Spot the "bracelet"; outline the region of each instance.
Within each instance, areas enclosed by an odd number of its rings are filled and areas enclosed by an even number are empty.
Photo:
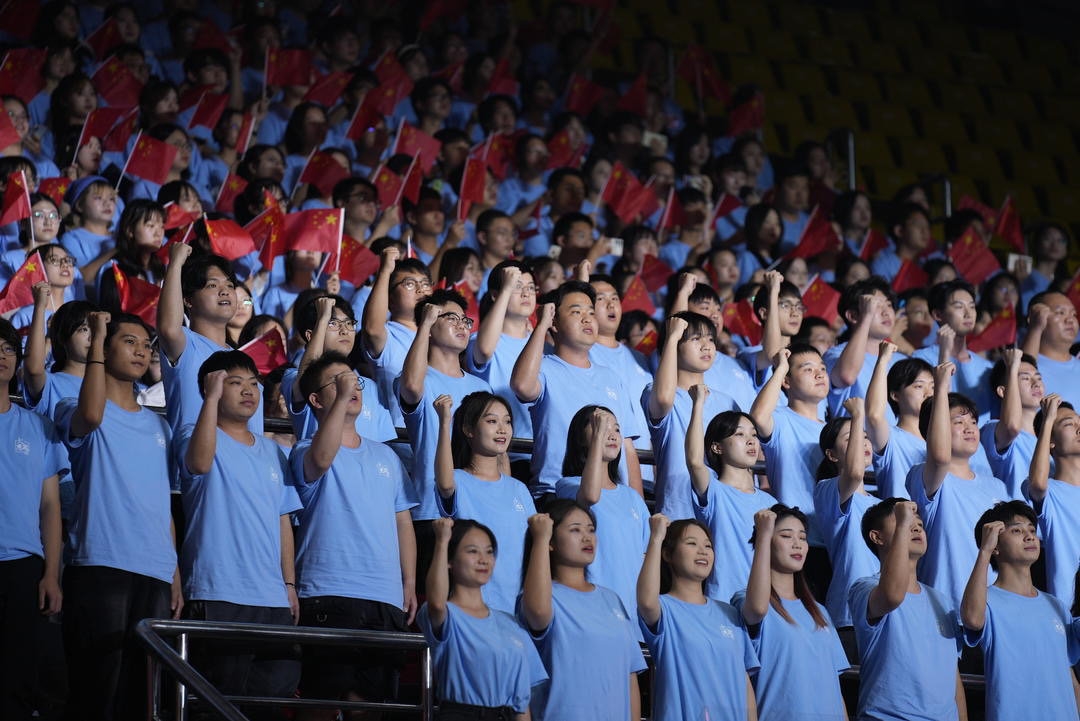
[[[295,583],[291,582],[285,582],[284,586],[285,585],[288,587],[293,587],[295,590],[296,586]]]
[[[104,360],[87,360],[86,363],[87,365],[94,364],[100,364],[104,366],[105,364]]]

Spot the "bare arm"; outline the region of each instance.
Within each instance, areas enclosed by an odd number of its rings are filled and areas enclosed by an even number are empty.
[[[449,499],[453,497],[456,490],[452,453],[451,440],[452,410],[452,397],[443,393],[432,402],[439,418],[439,430],[435,458],[435,472],[437,489],[442,499]]]
[[[692,387],[689,392],[693,400],[692,412],[685,440],[685,452],[687,465],[691,478],[694,492],[703,497],[707,493],[710,480],[710,474],[704,458],[705,451],[703,418],[704,410],[704,402],[709,392],[707,386],[701,384]]]
[[[280,563],[283,581],[286,585],[291,617],[294,625],[299,624],[300,610],[296,587],[295,556],[295,544],[290,514],[280,515],[279,523],[281,554]]]
[[[771,546],[776,518],[776,514],[768,509],[761,509],[754,514],[755,533],[753,558],[746,590],[745,600],[741,608],[741,614],[748,627],[760,624],[768,613],[772,591],[771,578]]]
[[[678,291],[672,303],[670,312],[673,316],[676,313],[683,312],[688,310],[689,298],[697,283],[697,278],[690,274],[685,274],[679,278]]]
[[[949,400],[948,399],[951,378],[955,368],[951,361],[936,367],[934,372],[935,380],[935,390],[932,402],[932,411],[927,437],[927,455],[923,473],[923,482],[927,497],[931,498],[936,494],[944,480],[952,453]]]
[[[303,462],[305,481],[311,483],[322,477],[329,470],[340,448],[350,394],[355,386],[355,377],[351,373],[342,375],[335,379],[337,393],[328,413],[319,423]]]
[[[324,296],[314,299],[318,309],[318,316],[310,338],[306,344],[304,351],[297,369],[297,378],[292,387],[291,398],[287,399],[293,411],[298,412],[304,407],[306,400],[300,396],[299,380],[310,364],[322,356],[324,352],[329,323],[331,320],[334,307],[334,299],[328,296]]]
[[[435,538],[432,561],[426,576],[426,599],[429,619],[433,630],[436,635],[440,634],[446,619],[449,594],[449,564],[448,549],[454,520],[446,517],[433,520],[433,529]]]
[[[664,515],[657,513],[650,517],[650,536],[636,588],[636,596],[639,616],[649,627],[654,628],[661,618],[661,609],[659,600],[661,583],[661,563],[662,547],[670,521]]]
[[[909,574],[909,558],[910,530],[916,517],[915,503],[904,501],[894,506],[895,530],[882,563],[879,583],[870,594],[868,602],[868,619],[873,623],[899,607],[906,597],[910,579]]]
[[[780,287],[783,277],[780,273],[775,271],[765,271],[764,280],[768,295],[767,314],[763,325],[762,350],[756,357],[756,375],[767,369],[771,361],[780,350],[786,346],[781,332],[778,314],[779,296]]]
[[[790,350],[782,347],[773,358],[776,366],[772,375],[755,398],[750,410],[750,416],[760,437],[766,439],[771,438],[774,428],[774,422],[773,418],[782,389],[783,382],[789,371]]]
[[[629,721],[639,721],[641,718],[641,699],[637,673],[629,673],[629,696],[630,712]]]
[[[1032,306],[1028,311],[1029,316],[1028,331],[1022,347],[1023,352],[1037,358],[1041,344],[1041,339],[1049,321],[1050,313],[1050,307],[1041,302]]]
[[[389,311],[390,278],[396,266],[401,251],[395,246],[390,246],[382,251],[379,270],[363,312],[361,324],[361,339],[367,352],[373,357],[378,357],[382,354],[387,339],[386,322]]]
[[[577,495],[577,501],[585,506],[590,507],[600,501],[604,480],[607,476],[608,470],[607,464],[603,459],[603,447],[607,440],[612,434],[616,433],[614,419],[610,414],[595,410],[588,426],[590,440],[585,463]]]
[[[532,545],[527,563],[527,569],[524,580],[521,607],[522,617],[530,631],[541,632],[549,627],[553,618],[552,593],[552,581],[548,546],[551,540],[554,525],[547,514],[535,514],[529,518],[529,532],[532,537]]]
[[[104,361],[104,343],[107,325],[111,317],[108,312],[92,312],[87,319],[91,329],[91,344],[87,356],[87,366],[80,390],[77,408],[72,418],[70,432],[73,437],[78,438],[84,437],[98,428],[103,420],[106,403],[106,377]]]
[[[966,700],[966,696],[959,670],[957,670],[956,683],[956,702],[958,713],[958,721],[968,721],[968,716]]]
[[[398,393],[403,409],[410,410],[415,408],[421,401],[423,397],[428,364],[431,330],[438,317],[440,310],[438,306],[430,304],[424,307],[424,314],[404,361],[399,383]]]
[[[1003,351],[1003,358],[1007,364],[1008,374],[1004,390],[999,421],[995,427],[994,432],[996,449],[1000,452],[1007,448],[1021,432],[1023,424],[1023,410],[1020,395],[1018,377],[1022,354],[1020,349],[1010,348]]]
[[[58,476],[53,475],[43,480],[39,510],[39,526],[44,555],[44,569],[39,584],[39,609],[43,614],[53,615],[61,611],[62,604],[62,594],[60,581],[61,558],[63,545],[62,538],[62,524],[60,512],[60,500]]]
[[[192,251],[192,247],[181,242],[170,246],[170,261],[165,274],[157,311],[157,328],[160,351],[175,365],[186,348],[186,337],[183,332],[184,316],[184,306],[182,284],[182,270]]]
[[[204,399],[192,435],[185,453],[184,464],[189,473],[197,476],[209,473],[212,467],[216,451],[218,412],[218,405],[222,395],[226,369],[207,373],[204,383]]]
[[[830,381],[836,387],[843,388],[852,386],[856,382],[859,373],[864,363],[870,328],[875,316],[879,311],[882,304],[888,302],[877,295],[861,296],[859,303],[859,318],[855,324],[850,338],[830,374]]]
[[[849,436],[845,457],[841,461],[838,482],[839,499],[841,504],[846,503],[858,490],[864,479],[866,465],[864,451],[865,434],[864,429],[864,404],[863,399],[856,397],[850,397],[844,402],[844,406],[851,416]]]
[[[472,350],[473,361],[478,366],[482,366],[488,363],[494,355],[502,333],[506,313],[511,297],[518,290],[517,286],[521,283],[521,272],[519,268],[509,267],[501,271],[503,284],[500,291],[477,333],[476,340]]]
[[[542,390],[539,375],[546,335],[552,324],[555,313],[555,305],[546,303],[543,308],[537,324],[514,366],[509,385],[519,400],[526,403],[534,401],[538,398]]]
[[[633,440],[626,437],[623,441],[623,451],[627,466],[627,485],[637,492],[640,496],[644,496],[643,482],[641,474],[641,470],[640,463],[636,449],[633,445]]]
[[[411,514],[408,510],[395,513],[396,528],[398,537],[400,562],[404,604],[403,609],[406,615],[406,624],[412,624],[417,610],[416,585],[417,544]]]
[[[988,570],[992,556],[998,544],[999,539],[1005,528],[1003,521],[994,521],[984,525],[978,554],[964,591],[960,608],[960,617],[964,628],[981,633],[985,625],[988,579]]]
[[[746,675],[746,692],[748,715],[747,714],[748,721],[758,721],[758,713],[755,694],[752,683],[747,673]]]
[[[681,318],[672,317],[667,320],[667,332],[658,367],[648,399],[648,413],[650,421],[656,422],[666,417],[671,411],[674,405],[678,384],[678,346],[688,326],[687,321]]]
[[[22,368],[23,379],[28,396],[27,400],[35,404],[41,397],[46,382],[47,328],[45,313],[51,298],[51,287],[47,281],[33,285],[34,308],[26,348],[26,353]]]
[[[891,428],[887,417],[888,399],[887,379],[890,361],[897,348],[896,345],[887,340],[882,340],[879,346],[879,353],[867,391],[865,402],[865,408],[867,432],[874,452],[881,453],[887,445],[891,434]]]
[[[1050,467],[1050,451],[1052,432],[1061,401],[1060,396],[1055,393],[1048,395],[1041,400],[1042,411],[1044,418],[1041,431],[1038,436],[1036,445],[1032,457],[1028,480],[1028,493],[1031,499],[1037,504],[1044,500],[1048,491]]]

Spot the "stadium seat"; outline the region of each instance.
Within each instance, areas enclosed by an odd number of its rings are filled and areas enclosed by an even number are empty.
[[[824,17],[833,37],[839,39],[850,41],[869,39],[872,34],[868,20],[868,14],[854,11],[824,9]]]
[[[904,64],[895,46],[885,44],[868,38],[860,40],[853,40],[851,44],[854,50],[857,63],[860,68],[874,72],[897,73],[904,73]]]
[[[906,66],[909,71],[927,78],[938,79],[948,79],[956,77],[956,73],[952,63],[951,52],[925,47],[910,47],[905,49]]]
[[[953,208],[960,198],[966,195],[976,198],[980,198],[982,194],[975,179],[961,174],[949,174],[948,178],[952,188]]]
[[[816,5],[805,3],[787,3],[776,7],[775,14],[779,26],[800,37],[823,38],[828,35],[822,21]]]
[[[1041,63],[1049,67],[1064,67],[1071,64],[1068,52],[1062,42],[1054,38],[1043,35],[1028,35],[1023,38],[1027,51],[1027,57],[1032,61]]]
[[[770,28],[747,29],[754,41],[755,55],[774,61],[786,61],[803,62],[805,58],[797,38],[785,30]]]
[[[874,74],[866,72],[844,68],[836,68],[833,72],[833,78],[838,94],[854,102],[880,102],[883,98],[881,86]]]
[[[807,63],[786,62],[779,65],[779,69],[784,89],[806,95],[819,95],[824,96],[829,94],[825,77],[823,71],[819,66]]]
[[[1069,187],[1062,187],[1048,188],[1046,192],[1047,210],[1050,216],[1070,222],[1080,222],[1080,187],[1071,186]]]
[[[909,18],[885,15],[879,15],[875,18],[878,29],[878,35],[881,39],[881,43],[903,48],[910,47],[916,48],[926,46],[917,23]],[[870,37],[864,37],[863,41],[871,41]],[[855,42],[859,39],[852,37],[850,41]]]
[[[998,181],[986,181],[988,204],[992,207],[998,207],[1003,203],[1006,196],[1011,196],[1020,215],[1022,220],[1031,220],[1044,215],[1036,194],[1032,186],[1023,183]]]
[[[726,54],[750,54],[751,50],[746,29],[738,25],[719,23],[710,23],[706,34],[706,38],[709,48],[717,50]]]
[[[1018,87],[1023,87],[1036,93],[1050,93],[1058,90],[1058,85],[1048,67],[1038,62],[1021,61],[1005,66],[1010,76],[1011,84]],[[1074,91],[1080,89],[1080,81],[1075,73],[1066,73],[1062,89]],[[1075,82],[1073,89],[1067,86],[1070,82]]]
[[[906,74],[882,76],[881,81],[889,101],[914,108],[932,107],[935,105],[927,82],[921,76]]]
[[[1029,183],[1035,185],[1051,186],[1059,184],[1062,180],[1053,158],[1049,155],[1019,150],[1021,151],[1009,153],[1007,157],[1012,167],[1012,176],[1016,181]]]
[[[838,66],[846,68],[854,65],[852,54],[847,45],[828,38],[806,38],[801,41],[807,46],[807,59],[825,66]]]
[[[795,126],[801,126],[806,124],[808,120],[803,101],[797,92],[785,90],[775,90],[768,93],[765,98],[766,108],[766,114],[770,121],[783,123]]]
[[[981,88],[977,85],[959,81],[943,81],[939,83],[940,107],[944,110],[969,116],[988,116],[986,102],[983,96]]]
[[[994,148],[1005,149],[1018,149],[1022,147],[1022,141],[1015,122],[1007,118],[1003,118],[987,114],[977,114],[972,119],[975,136],[974,140],[978,144]]]
[[[905,139],[897,139],[896,143],[899,156],[899,164],[910,171],[929,174],[944,173],[949,172],[949,165],[942,146],[935,140],[920,138],[907,138]]]
[[[1021,120],[1034,120],[1038,118],[1039,114],[1031,94],[1020,90],[1004,88],[989,88],[988,91],[993,113]]]
[[[986,28],[976,28],[974,32],[980,51],[997,58],[1004,64],[1009,65],[1021,62],[1025,58],[1025,54],[1021,48],[1015,33],[1002,30]]]
[[[856,134],[856,155],[859,165],[868,165],[876,167],[891,166],[897,165],[894,153],[885,135],[876,133],[862,132]]]
[[[763,140],[766,147],[771,151],[777,151],[786,154],[790,153],[791,149],[788,140],[788,134],[782,131],[783,122],[777,123],[767,121],[763,130]]]
[[[969,52],[972,48],[966,28],[962,25],[949,22],[925,22],[924,27],[924,32],[928,46],[935,49],[952,52]]]
[[[751,83],[756,84],[766,90],[779,87],[775,76],[769,62],[754,55],[732,55],[727,58],[729,68],[728,77],[733,84]]]
[[[970,135],[961,117],[955,113],[933,110],[918,110],[916,115],[920,122],[921,129],[924,136],[948,144],[962,144],[970,141]]]
[[[867,109],[868,130],[874,131],[896,137],[916,137],[916,132],[908,109],[901,105],[883,104],[871,104]]]
[[[770,11],[770,6],[763,3],[751,2],[747,3],[741,2],[726,3],[729,20],[735,24],[746,27],[757,28],[773,27],[774,23]]]
[[[858,131],[859,125],[854,109],[848,100],[839,96],[810,96],[808,99],[812,116],[816,124],[834,128],[846,128]]]
[[[1002,166],[996,150],[982,145],[968,144],[961,144],[952,146],[954,165],[953,170],[957,173],[980,179],[989,179],[1000,180],[1004,178]]]
[[[894,167],[876,167],[862,166],[865,177],[874,178],[871,187],[874,196],[888,199],[902,187],[915,181],[917,177],[910,171]]]
[[[1076,154],[1079,146],[1076,141],[1076,136],[1071,128],[1055,120],[1051,122],[1041,122],[1021,123],[1021,129],[1028,138],[1027,146],[1031,151],[1050,154]],[[1053,112],[1051,116],[1057,118],[1065,117]]]
[[[953,59],[959,77],[977,84],[995,86],[1005,85],[1005,77],[1000,65],[993,57],[982,53],[964,52],[953,52]]]
[[[1080,187],[1080,155],[1072,154],[1060,155],[1055,158],[1063,175],[1064,184]]]

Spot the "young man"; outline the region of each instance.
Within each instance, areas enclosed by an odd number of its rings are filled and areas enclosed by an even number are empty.
[[[1038,440],[1032,455],[1028,482],[1022,487],[1038,514],[1039,527],[1046,545],[1046,571],[1048,590],[1071,609],[1075,601],[1075,579],[1080,551],[1080,418],[1073,407],[1056,394],[1051,394],[1043,398],[1040,411],[1035,418],[1034,426]],[[1051,477],[1051,458],[1053,462],[1053,477]]]
[[[859,650],[860,672],[858,718],[903,719],[907,721],[961,721],[967,718],[966,701],[957,666],[961,642],[954,604],[943,594],[916,579],[916,566],[927,550],[927,535],[914,503],[898,498],[890,498],[869,508],[862,519],[862,534],[865,542],[881,561],[881,574],[857,580],[849,592],[849,604]]]
[[[964,593],[960,611],[965,644],[983,649],[986,672],[985,708],[987,721],[1026,718],[1053,719],[1072,719],[1078,716],[1075,682],[1070,666],[1080,660],[1080,618],[1074,618],[1062,601],[1035,588],[1030,568],[1039,558],[1040,549],[1035,512],[1021,500],[997,504],[983,513],[975,527],[975,538],[979,551]],[[997,570],[997,580],[988,588],[988,565]]]
[[[33,651],[40,643],[37,632],[41,615],[54,615],[61,610],[60,570],[62,550],[59,475],[69,468],[68,458],[50,419],[11,403],[8,390],[21,362],[21,340],[15,328],[6,320],[0,320],[0,386],[6,391],[0,395],[0,436],[7,451],[0,456],[0,537],[0,655],[0,716],[7,719],[31,719],[34,710],[31,700],[36,679]]]
[[[181,550],[181,566],[187,617],[198,620],[290,625],[299,620],[291,513],[302,508],[284,455],[276,442],[247,430],[251,416],[258,411],[259,381],[254,361],[241,351],[223,351],[212,354],[199,368],[198,379],[204,402],[196,423],[179,430],[176,446],[184,514],[188,521]],[[279,649],[259,646],[253,653],[239,654],[226,648],[205,649],[204,674],[223,692],[245,695],[291,697],[299,681],[300,662]]]
[[[967,541],[969,530],[984,511],[1008,496],[1005,487],[1000,480],[973,467],[971,460],[979,448],[977,410],[968,398],[947,391],[955,367],[950,361],[936,367],[934,374],[935,391],[932,399],[925,401],[920,416],[920,429],[927,440],[926,463],[912,467],[907,480],[907,486],[924,519],[930,546],[920,566],[920,579],[943,594],[955,605],[959,605],[970,566],[975,560],[975,551]]]
[[[693,404],[688,390],[692,387],[704,383],[704,373],[712,366],[713,358],[717,352],[714,327],[709,319],[696,313],[680,312],[668,319],[665,340],[654,382],[645,387],[642,399],[651,432],[655,457],[655,490],[657,511],[674,521],[694,517],[691,482],[685,455],[685,440]],[[734,400],[721,389],[710,389],[703,413],[709,419],[724,411],[737,409]]]
[[[435,458],[439,429],[439,417],[432,404],[434,399],[444,394],[450,395],[456,407],[460,406],[462,399],[471,392],[490,391],[490,386],[481,379],[466,372],[461,368],[460,357],[468,345],[473,321],[466,316],[466,302],[456,291],[439,289],[417,304],[415,314],[418,329],[406,356],[402,372],[395,385],[414,457],[412,496],[419,504],[413,511],[414,521],[430,521],[439,517],[435,494]]]
[[[191,257],[192,247],[181,242],[170,246],[170,262],[164,278],[157,314],[157,329],[161,358],[161,367],[166,399],[166,415],[173,432],[196,422],[202,403],[197,376],[201,364],[214,352],[228,349],[227,326],[237,309],[235,282],[227,261],[219,256],[205,256]],[[263,429],[260,392],[260,411],[250,418],[250,430],[260,435]],[[185,313],[190,325],[184,326]]]
[[[977,317],[976,297],[974,288],[965,281],[957,279],[936,285],[930,289],[928,304],[933,318],[939,325],[936,344],[917,349],[911,356],[924,360],[933,366],[950,360],[956,364],[957,370],[951,390],[960,393],[973,400],[982,413],[981,421],[986,422],[991,416],[991,410],[998,400],[993,391],[996,386],[986,387],[992,364],[982,356],[967,349],[966,342],[967,336],[973,331]],[[921,213],[925,213],[920,206],[914,206]]]
[[[1047,291],[1033,297],[1028,309],[1029,320],[1028,333],[1023,345],[1024,352],[1036,358],[1047,391],[1060,394],[1063,400],[1080,408],[1080,383],[1075,382],[1080,376],[1080,360],[1069,352],[1078,335],[1077,310],[1067,296],[1058,292]]]
[[[754,380],[756,388],[760,390],[771,375],[773,365],[772,361],[780,350],[790,345],[792,337],[798,334],[806,311],[801,294],[795,285],[783,279],[778,271],[766,271],[764,275],[764,292],[757,293],[753,300],[753,310],[763,326],[762,344],[742,349],[738,357]]]
[[[527,239],[524,244],[522,255],[526,257],[544,257],[555,240],[554,229],[559,220],[568,213],[580,213],[586,194],[586,181],[581,171],[573,168],[558,168],[548,177],[547,188],[550,195],[550,203],[538,222],[534,221],[522,233]]]
[[[1021,485],[1027,477],[1036,442],[1034,421],[1044,394],[1042,379],[1034,358],[1016,348],[1005,350],[991,371],[989,384],[1001,402],[1000,418],[989,422],[982,426],[980,434],[982,444],[994,475],[1005,483],[1009,499],[1023,500]]]
[[[776,254],[782,255],[795,248],[809,219],[809,169],[802,164],[791,163],[777,176],[776,183],[775,206],[781,217],[783,228],[783,234]]]
[[[885,278],[894,278],[899,272],[904,261],[917,262],[920,257],[932,243],[930,232],[930,220],[927,212],[920,204],[908,203],[902,207],[895,220],[892,230],[892,234],[895,246],[885,248],[878,252],[869,265],[873,274]]]
[[[359,177],[351,177],[337,183],[332,190],[332,200],[334,208],[345,208],[344,234],[360,242],[385,236],[397,223],[401,215],[396,207],[392,211],[388,210],[379,216],[379,201],[377,189],[368,179]]]
[[[138,404],[133,385],[145,374],[152,352],[149,331],[138,317],[95,312],[90,315],[91,345],[79,397],[64,399],[57,408],[57,426],[70,455],[75,497],[69,533],[70,560],[64,572],[64,641],[70,679],[69,706],[88,718],[132,718],[145,710],[145,651],[134,639],[133,628],[143,618],[179,617],[182,605],[170,507],[170,489],[173,470],[169,455],[171,432],[165,419]]]
[[[517,236],[517,232],[512,220],[506,213],[496,209],[490,209],[483,212],[476,221],[476,242],[478,247],[484,274],[479,293],[481,297],[486,293],[491,272],[497,266],[513,257]]]
[[[417,503],[409,496],[406,471],[393,451],[382,443],[361,437],[356,431],[356,419],[362,409],[364,383],[341,354],[328,351],[311,364],[300,378],[300,389],[316,416],[319,425],[312,439],[299,440],[289,458],[303,507],[296,542],[297,588],[302,626],[405,631],[415,613],[416,546],[410,511]],[[312,697],[384,700],[393,696],[394,676],[386,654],[316,648],[306,650],[301,686]]]
[[[624,481],[640,492],[642,488],[640,469],[633,439],[637,433],[630,399],[621,380],[611,369],[590,361],[589,352],[596,340],[595,292],[589,284],[578,281],[567,281],[546,299],[540,318],[514,368],[511,378],[511,387],[520,402],[528,404],[532,418],[535,443],[531,463],[531,490],[537,498],[554,493],[556,481],[560,478],[569,424],[575,413],[585,405],[594,404],[610,408],[624,430]],[[544,354],[544,346],[549,330],[554,338],[554,353]]]

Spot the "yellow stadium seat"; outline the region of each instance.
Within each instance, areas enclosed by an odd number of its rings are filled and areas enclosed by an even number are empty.
[[[1039,115],[1031,94],[1020,90],[1004,88],[989,88],[988,92],[994,113],[1014,118],[1020,120],[1037,120]]]
[[[1011,196],[1022,220],[1029,220],[1042,216],[1043,212],[1033,186],[1027,184],[1015,182],[993,181],[986,183],[991,207],[998,207],[1003,203],[1006,196]]]
[[[952,187],[953,208],[962,196],[967,195],[976,198],[980,198],[981,194],[977,182],[972,178],[967,176],[956,174],[950,174],[948,177]]]
[[[1080,187],[1071,186],[1067,187],[1055,187],[1046,189],[1047,209],[1048,213],[1051,217],[1069,222],[1075,222],[1080,221]]]
[[[854,65],[852,55],[847,45],[839,42],[833,38],[818,38],[806,38],[802,41],[806,44],[807,51],[806,56],[808,60],[823,65],[849,67]]]
[[[896,165],[896,158],[885,135],[875,133],[860,132],[856,134],[856,158],[859,165],[867,165],[877,167],[892,167]]]
[[[971,43],[965,28],[961,25],[947,22],[928,22],[923,25],[928,46],[940,50],[952,52],[966,52],[971,50]]]
[[[908,69],[913,73],[929,78],[940,80],[956,77],[955,69],[952,62],[951,53],[946,51],[927,47],[910,47],[905,49],[905,55]]]
[[[893,195],[902,187],[915,181],[917,177],[910,171],[892,167],[879,167],[871,168],[862,166],[866,178],[873,178],[872,189],[872,195],[882,198],[889,198]]]
[[[824,13],[825,19],[833,37],[842,41],[852,41],[860,39],[869,38],[872,34],[868,21],[868,15],[862,12],[826,9]]]
[[[1003,179],[1004,175],[1000,160],[995,149],[983,145],[969,144],[954,145],[952,149],[955,162],[955,171],[960,174],[966,175],[983,180],[991,179],[998,180]]]
[[[722,23],[710,23],[705,34],[709,49],[714,49],[727,54],[750,54],[751,50],[746,30],[741,26]]]
[[[878,102],[882,100],[881,86],[874,74],[857,70],[852,70],[844,68],[836,68],[833,77],[839,95],[855,102]]]
[[[1071,154],[1055,157],[1058,163],[1060,168],[1063,172],[1065,184],[1080,186],[1080,155]]]
[[[879,34],[884,43],[900,47],[917,48],[925,46],[921,31],[917,23],[909,18],[879,14],[876,18]],[[853,43],[858,39],[849,38]]]
[[[1009,154],[1012,165],[1014,179],[1019,182],[1029,183],[1035,185],[1054,185],[1063,182],[1052,157],[1048,155],[1020,150]]]
[[[766,122],[763,131],[763,139],[766,148],[772,151],[778,151],[785,154],[789,153],[790,149],[786,139],[788,135],[780,131],[779,125],[771,122]]]
[[[853,40],[851,44],[855,52],[858,67],[872,72],[894,73],[898,74],[904,72],[904,65],[895,45],[878,42],[869,38],[858,40]]]
[[[867,110],[868,129],[877,132],[896,137],[916,137],[916,132],[912,123],[910,112],[902,105],[879,103],[868,105]]]
[[[1022,142],[1015,122],[1007,118],[1003,118],[988,114],[980,114],[973,117],[973,125],[975,133],[975,141],[979,144],[995,148],[1018,150],[1022,147]]]
[[[1063,120],[1075,129],[1080,129],[1080,97],[1076,96],[1057,95],[1043,96],[1043,101],[1047,117],[1057,120]]]
[[[780,74],[783,82],[783,87],[787,90],[807,95],[824,95],[828,94],[826,79],[822,70],[819,66],[806,63],[787,62],[779,65]]]
[[[909,1],[897,4],[901,12],[910,17],[917,18],[925,22],[929,20],[935,20],[940,16],[939,3],[933,0],[907,0]]]
[[[775,13],[780,26],[801,37],[826,37],[827,34],[816,6],[812,4],[800,3],[789,3],[778,6]]]
[[[970,83],[958,81],[948,81],[939,83],[941,103],[941,108],[950,112],[959,113],[969,116],[988,114],[986,102],[979,86]]]
[[[794,61],[801,62],[804,58],[798,42],[791,33],[781,29],[759,27],[747,30],[754,40],[754,45],[757,55],[773,61]]]
[[[806,125],[807,119],[804,104],[799,94],[791,91],[781,90],[769,91],[765,98],[766,114],[770,122],[784,123],[790,125]]]
[[[892,102],[911,107],[919,108],[924,107],[933,107],[934,103],[927,83],[921,76],[906,74],[882,75],[882,83],[889,100]]]
[[[954,52],[953,56],[959,77],[978,84],[999,86],[1005,84],[1005,78],[1000,65],[993,57],[982,53],[962,52]]]
[[[728,16],[730,21],[736,24],[749,27],[772,27],[774,23],[770,13],[770,6],[763,3],[753,2],[734,2],[727,4]]]
[[[966,143],[970,141],[969,133],[961,117],[955,113],[933,110],[919,110],[917,113],[921,121],[922,132],[925,137],[949,144]]]
[[[1063,67],[1071,64],[1069,54],[1062,42],[1056,39],[1041,34],[1039,35],[1025,35],[1024,40],[1027,50],[1027,55],[1030,60],[1041,63],[1050,67]]]
[[[794,126],[788,126],[789,143],[792,149],[796,147],[801,143],[808,140],[813,140],[819,142],[824,142],[832,129],[821,125],[807,123],[809,124]]]
[[[1017,39],[1015,32],[986,28],[975,29],[975,35],[978,40],[979,50],[1000,59],[1007,64],[1018,63],[1024,58],[1024,54]]]
[[[1010,75],[1011,83],[1015,86],[1024,88],[1033,92],[1044,93],[1050,93],[1057,90],[1057,85],[1048,67],[1038,62],[1023,61],[1005,65]],[[1065,72],[1063,78],[1063,90],[1080,91],[1080,77],[1074,72]],[[1067,86],[1071,81],[1073,85],[1072,89]]]
[[[907,139],[901,139],[897,142],[900,158],[900,165],[909,170],[927,174],[944,173],[948,172],[949,166],[947,159],[941,145],[935,141],[919,138],[911,138]]]
[[[1032,122],[1021,125],[1030,141],[1027,147],[1036,152],[1057,155],[1067,155],[1077,153],[1078,149],[1075,137],[1070,129],[1060,122]],[[1068,117],[1052,112],[1051,117]]]
[[[830,95],[809,96],[812,117],[816,124],[834,128],[847,128],[857,131],[859,124],[855,112],[850,102],[842,97]]]
[[[728,79],[733,85],[748,83],[754,83],[765,89],[778,88],[778,84],[769,62],[753,55],[730,55],[728,59],[729,68]]]

